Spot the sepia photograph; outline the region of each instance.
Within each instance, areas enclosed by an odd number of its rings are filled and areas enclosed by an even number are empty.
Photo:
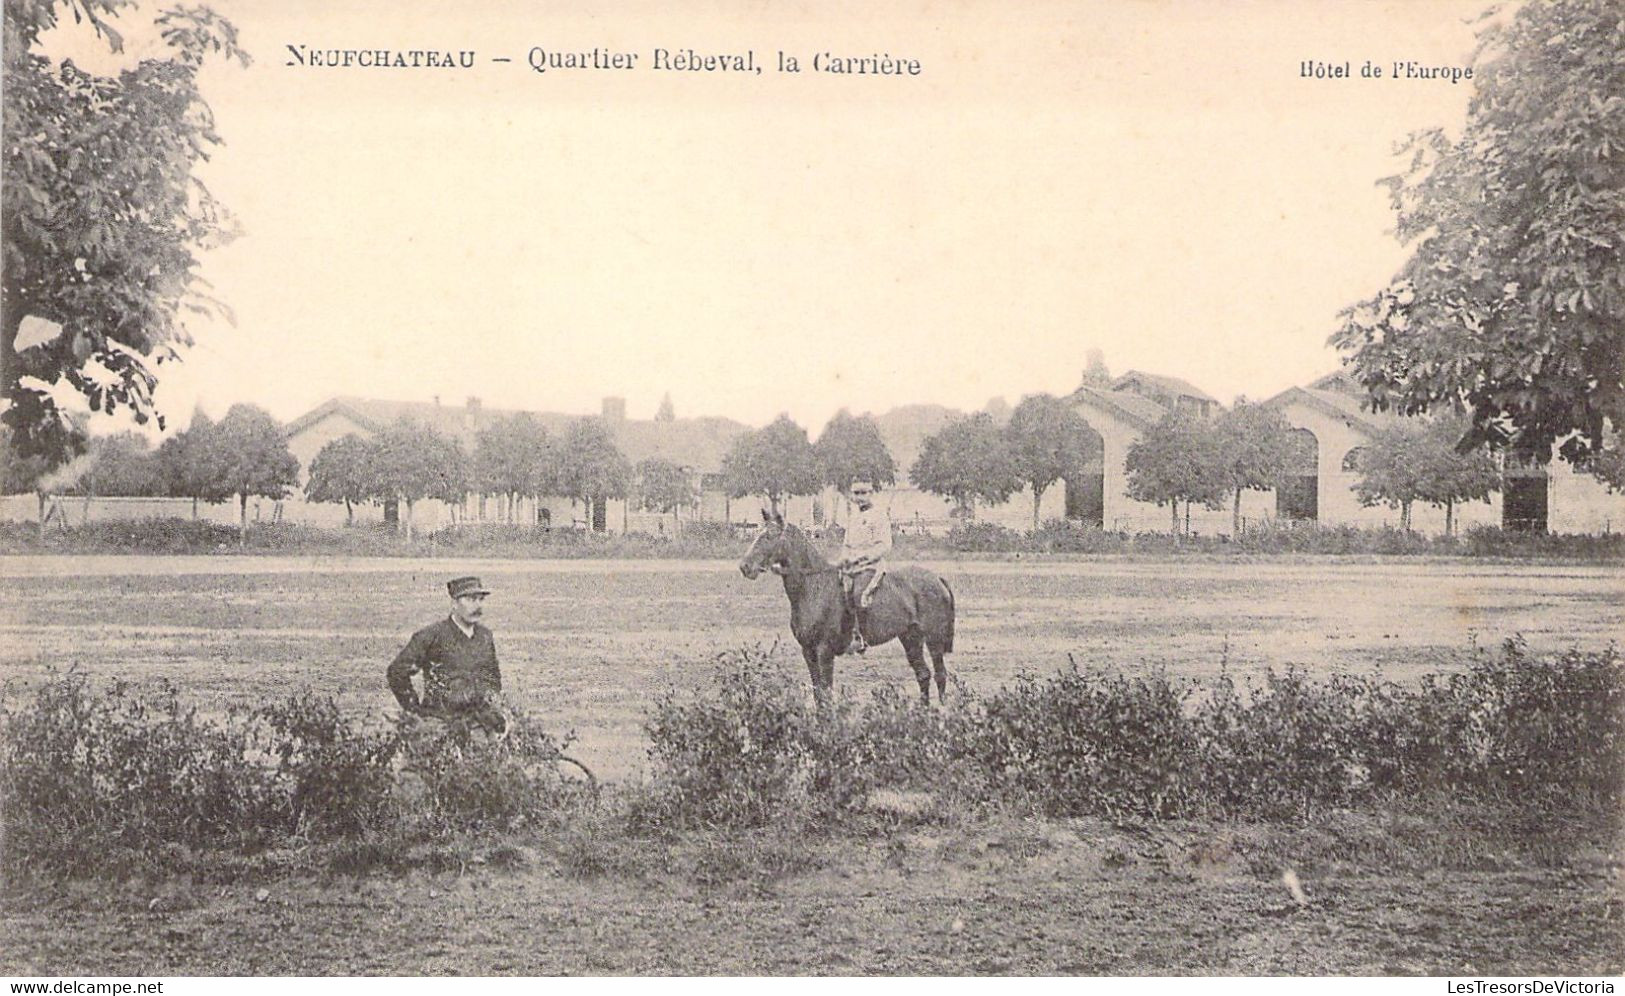
[[[1462,993],[1513,976],[1543,992],[1610,992],[1625,968],[1625,143],[1625,7],[1616,0],[901,0],[885,3],[172,0],[4,0],[0,229],[0,969],[16,992],[164,993],[162,980],[446,977],[1402,977]]]

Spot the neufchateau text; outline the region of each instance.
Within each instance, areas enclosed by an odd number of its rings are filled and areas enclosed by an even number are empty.
[[[647,51],[623,51],[602,47],[566,50],[533,45],[521,59],[507,54],[482,56],[477,50],[430,48],[333,48],[288,43],[286,66],[349,69],[470,70],[487,63],[521,63],[537,74],[579,71],[659,71],[666,72],[761,75],[767,68],[779,73],[806,72],[858,76],[920,76],[924,70],[921,60],[885,52],[839,52],[827,50],[793,53],[777,50],[765,58],[754,49],[712,51],[691,47],[656,47]]]

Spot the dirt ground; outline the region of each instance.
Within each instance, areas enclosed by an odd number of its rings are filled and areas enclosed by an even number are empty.
[[[1625,964],[1625,904],[1620,897],[1620,864],[1597,849],[1553,866],[1529,854],[1469,862],[1398,853],[1399,867],[1381,860],[1309,862],[1298,867],[1307,905],[1296,903],[1282,881],[1296,844],[1266,832],[1114,827],[1095,821],[1013,825],[906,832],[870,840],[813,842],[790,872],[764,874],[716,842],[632,861],[640,870],[582,878],[541,861],[514,871],[462,871],[213,886],[180,882],[88,884],[0,909],[0,975],[615,975],[1407,975],[1528,976],[1617,974]]]
[[[800,660],[789,635],[787,602],[778,579],[745,580],[730,562],[586,561],[470,562],[238,557],[0,557],[0,679],[27,686],[49,670],[76,667],[98,677],[167,678],[204,708],[277,698],[304,689],[332,695],[359,716],[392,710],[382,671],[412,631],[446,612],[443,581],[454,573],[480,573],[494,592],[487,606],[510,697],[581,737],[579,753],[604,778],[631,777],[644,763],[643,712],[660,690],[703,683],[718,652],[777,643],[786,660]],[[1319,558],[1296,561],[1016,561],[935,563],[956,591],[960,622],[949,670],[974,690],[992,690],[1021,671],[1052,672],[1069,661],[1195,675],[1227,666],[1242,675],[1296,663],[1313,672],[1378,669],[1395,680],[1465,666],[1473,650],[1521,633],[1536,651],[1601,648],[1625,629],[1625,571],[1615,567],[1475,564],[1457,560],[1366,562]],[[837,685],[860,693],[879,684],[913,685],[901,648],[894,644],[837,664]]]

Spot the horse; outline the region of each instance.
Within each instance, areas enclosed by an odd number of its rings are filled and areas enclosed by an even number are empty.
[[[820,706],[827,704],[834,680],[834,658],[849,645],[855,620],[843,592],[839,569],[827,562],[801,530],[784,522],[781,514],[763,512],[764,526],[739,564],[740,572],[753,581],[766,569],[780,574],[791,606],[791,631],[800,644]],[[948,676],[943,656],[954,649],[955,598],[945,579],[918,566],[889,567],[863,616],[862,635],[872,648],[896,639],[901,642],[918,683],[922,701],[929,705],[933,673],[940,703],[945,695]],[[930,652],[931,666],[926,664],[925,651]]]

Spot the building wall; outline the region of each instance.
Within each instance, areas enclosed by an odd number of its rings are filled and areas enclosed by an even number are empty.
[[[355,434],[363,438],[370,438],[374,434],[339,412],[333,412],[287,439],[287,447],[299,462],[300,466],[299,482],[301,487],[308,481],[311,463],[320,450],[329,443],[350,434]]]
[[[1625,493],[1610,493],[1605,486],[1591,474],[1575,470],[1556,456],[1555,452],[1549,467],[1548,502],[1550,531],[1560,533],[1610,533],[1625,529]]]
[[[1353,489],[1358,477],[1357,471],[1343,471],[1343,461],[1350,450],[1369,442],[1365,431],[1309,405],[1289,402],[1280,407],[1290,424],[1310,431],[1318,438],[1319,523],[1327,526],[1350,525],[1365,527],[1400,526],[1400,510],[1384,506],[1362,507]],[[1625,523],[1625,494],[1611,494],[1593,475],[1576,471],[1556,455],[1555,447],[1548,469],[1548,529],[1555,533],[1600,533],[1616,531]],[[1458,533],[1478,525],[1500,527],[1502,520],[1502,495],[1496,491],[1487,502],[1475,501],[1455,507],[1455,528]],[[1445,509],[1416,503],[1412,510],[1412,530],[1427,534],[1443,534],[1445,525]]]

